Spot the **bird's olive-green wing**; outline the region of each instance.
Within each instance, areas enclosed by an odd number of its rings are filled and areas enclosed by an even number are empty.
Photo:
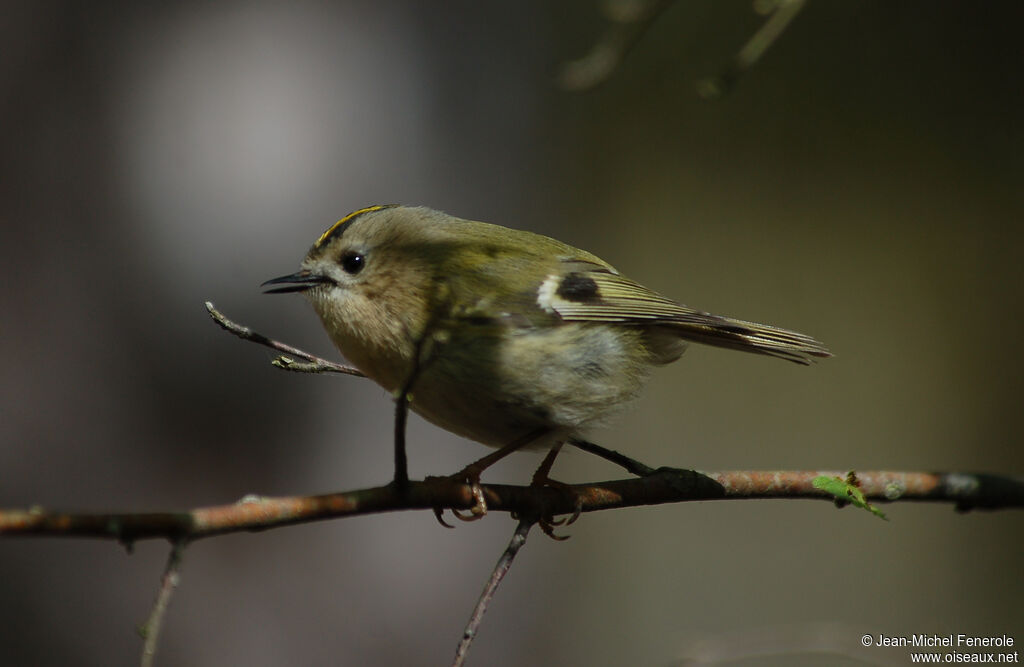
[[[550,276],[541,286],[538,293],[538,304],[566,321],[584,321],[618,323],[625,325],[662,325],[683,339],[706,344],[772,356],[803,364],[809,364],[813,357],[827,357],[832,355],[821,343],[809,336],[785,329],[715,315],[693,309],[662,296],[606,268],[593,265],[588,269],[584,263],[574,262],[564,274]]]

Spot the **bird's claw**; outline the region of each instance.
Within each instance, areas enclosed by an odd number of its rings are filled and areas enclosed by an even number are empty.
[[[574,510],[572,514],[556,520],[552,514],[541,518],[538,524],[546,536],[558,541],[563,541],[569,538],[569,534],[562,536],[554,533],[554,527],[559,526],[568,526],[574,524],[581,514],[583,505],[583,497],[568,484],[554,480],[544,475],[535,475],[531,486],[556,488],[571,496],[574,503]]]
[[[432,508],[436,519],[442,526],[454,530],[455,526],[448,523],[444,520],[443,515],[443,509],[439,506],[435,506],[437,507]]]
[[[456,509],[451,508],[452,514],[458,519],[465,522],[470,522],[478,520],[484,517],[488,510],[486,500],[479,480],[480,474],[472,465],[455,474],[447,477],[429,478],[433,480],[461,484],[469,484],[474,503],[467,515]],[[449,528],[455,528],[443,520],[443,507],[434,507],[434,514],[440,524]]]

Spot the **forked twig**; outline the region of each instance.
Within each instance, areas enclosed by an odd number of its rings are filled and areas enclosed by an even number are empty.
[[[306,363],[298,362],[286,356],[280,356],[274,359],[272,363],[278,368],[297,372],[316,373],[333,372],[362,377],[366,376],[356,368],[336,363],[311,354],[289,345],[270,338],[247,327],[234,322],[222,314],[211,302],[207,301],[205,306],[212,319],[223,329],[245,340],[259,344],[279,352],[303,359]]]

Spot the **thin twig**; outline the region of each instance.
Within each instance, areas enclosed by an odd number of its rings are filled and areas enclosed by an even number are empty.
[[[523,518],[519,522],[507,547],[497,562],[485,586],[468,622],[456,651],[453,667],[463,666],[472,642],[476,636],[487,608],[501,582],[511,567],[513,561],[521,547],[525,544],[529,532],[536,520]]]
[[[284,356],[279,356],[272,362],[276,367],[292,371],[314,373],[334,372],[356,376],[365,377],[363,373],[356,368],[339,364],[311,354],[287,344],[274,340],[247,327],[234,322],[229,319],[216,309],[212,302],[206,301],[205,306],[213,320],[225,330],[245,340],[256,343],[277,351],[303,359],[308,363],[301,363]]]
[[[441,508],[470,509],[477,503],[472,486],[445,479],[411,483],[403,493],[393,485],[318,496],[267,498],[181,512],[79,514],[52,512],[39,508],[0,511],[0,537],[20,535],[99,537],[129,543],[142,539],[161,538],[194,540],[226,533],[256,530],[339,517],[394,511]],[[813,480],[820,476],[846,477],[846,471],[727,471],[706,473],[662,467],[646,477],[568,486],[564,489],[530,486],[482,485],[489,511],[515,512],[519,516],[552,516],[575,513],[578,504],[582,512],[688,501],[742,499],[803,499],[832,500],[834,496],[814,487]],[[869,500],[884,502],[909,501],[954,503],[957,510],[1024,508],[1024,478],[985,474],[857,471],[859,488]]]
[[[156,600],[146,623],[140,630],[144,640],[141,662],[141,667],[152,667],[161,628],[172,595],[179,581],[179,572],[186,541],[180,539],[173,542]]]
[[[703,79],[697,83],[698,94],[707,99],[716,99],[728,93],[736,84],[741,76],[745,74],[764,54],[781,35],[796,16],[804,7],[806,0],[776,0],[772,3],[774,7],[769,18],[740,50],[726,68],[720,74]]]

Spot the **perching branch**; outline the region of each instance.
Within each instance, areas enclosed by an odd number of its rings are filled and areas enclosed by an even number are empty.
[[[0,536],[23,535],[107,538],[129,544],[142,539],[161,538],[190,541],[227,533],[258,530],[314,521],[386,512],[437,508],[470,509],[475,503],[471,486],[442,479],[411,482],[403,493],[393,485],[315,496],[246,498],[234,504],[163,513],[64,513],[38,508],[0,511]],[[646,477],[568,486],[567,490],[546,487],[501,485],[482,485],[489,512],[512,512],[521,517],[573,514],[578,499],[584,512],[649,505],[704,500],[757,499],[833,499],[812,485],[818,476],[845,477],[845,471],[728,471],[704,473],[663,467]],[[953,503],[958,510],[1024,508],[1024,478],[984,474],[869,471],[856,473],[861,490],[869,500],[884,502],[908,501]]]

